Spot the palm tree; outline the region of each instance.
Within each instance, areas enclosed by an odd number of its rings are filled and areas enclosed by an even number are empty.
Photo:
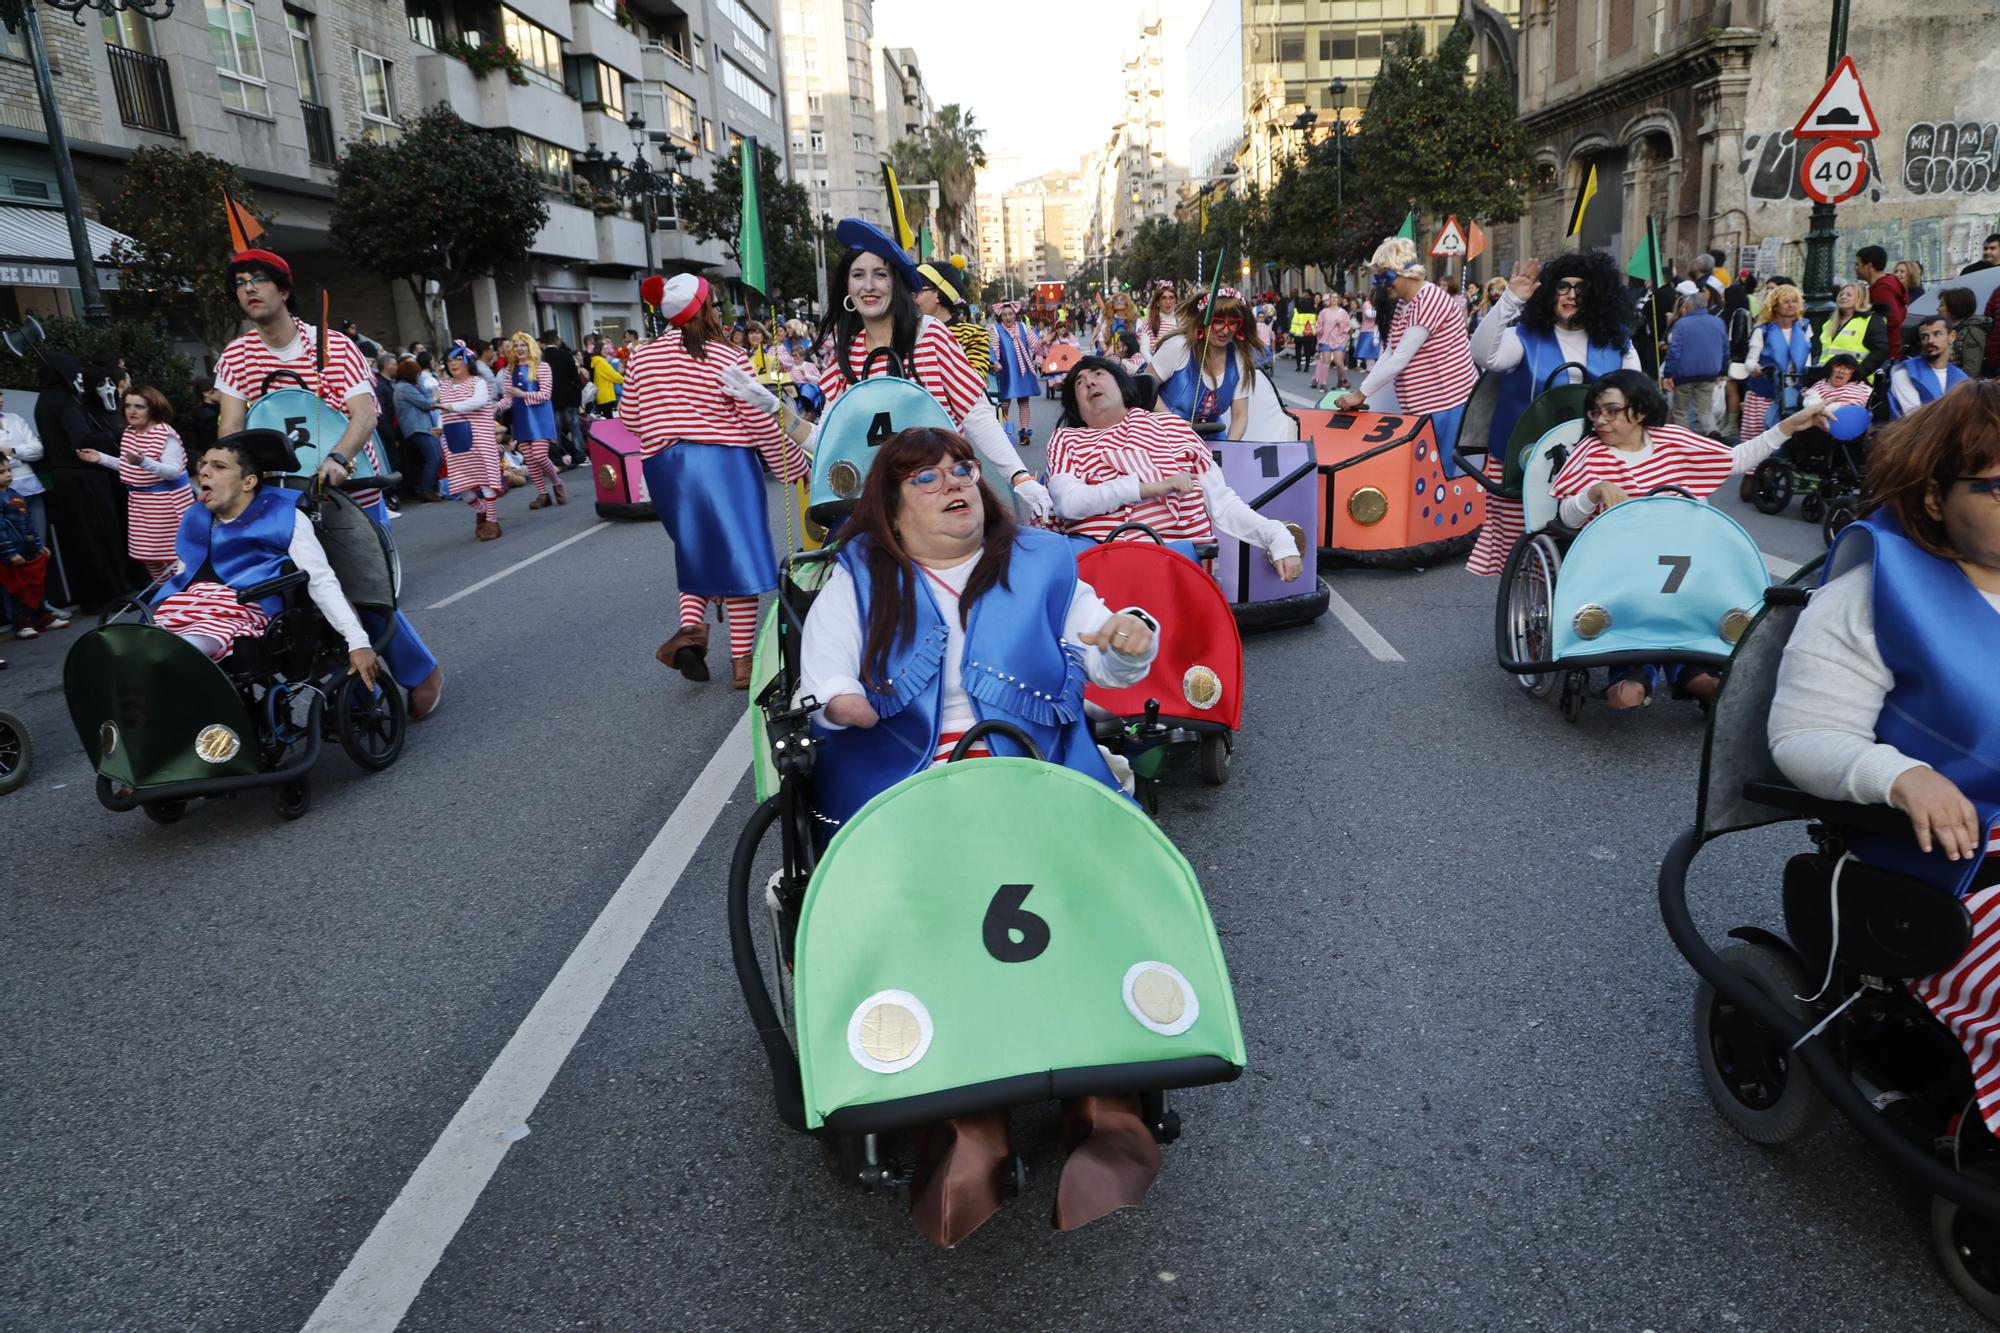
[[[974,204],[977,171],[988,163],[983,144],[985,130],[976,125],[974,113],[953,102],[938,109],[935,121],[925,126],[917,135],[893,143],[888,158],[903,183],[936,182],[939,187],[939,202],[934,221],[940,246],[948,246],[954,237],[963,239],[970,235],[964,223]]]

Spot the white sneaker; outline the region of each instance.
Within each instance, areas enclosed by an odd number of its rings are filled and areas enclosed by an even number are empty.
[[[47,630],[56,630],[65,629],[70,626],[71,621],[67,616],[57,615],[50,623],[43,628]]]
[[[16,627],[15,638],[23,641],[38,637],[42,631],[30,625]]]

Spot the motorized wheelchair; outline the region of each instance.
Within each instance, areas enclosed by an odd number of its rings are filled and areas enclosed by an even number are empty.
[[[1752,476],[1752,502],[1758,511],[1772,516],[1784,512],[1795,495],[1800,499],[1799,517],[1807,523],[1820,523],[1829,547],[1834,535],[1855,517],[1866,464],[1866,437],[1853,441],[1841,441],[1824,429],[1815,427],[1799,431],[1786,442],[1782,456],[1771,457],[1759,464]]]
[[[1151,1132],[1163,1144],[1179,1137],[1180,1116],[1166,1104],[1169,1090],[1236,1079],[1247,1062],[1226,967],[1193,869],[1137,807],[1094,780],[1041,760],[1028,736],[1000,722],[980,722],[958,744],[953,759],[996,732],[1027,755],[935,765],[878,795],[837,829],[816,810],[811,782],[816,741],[806,721],[819,702],[798,697],[798,651],[808,606],[833,565],[831,551],[793,556],[759,640],[751,684],[757,807],[734,849],[727,906],[739,985],[771,1070],[780,1121],[818,1138],[837,1176],[870,1192],[898,1192],[911,1182],[908,1130],[938,1119],[1092,1093],[1137,1092]],[[1020,1190],[1026,1166],[1014,1156],[1008,1187]],[[777,856],[764,847],[775,827]]]
[[[64,661],[64,693],[73,726],[97,776],[96,795],[105,808],[123,813],[139,806],[157,824],[182,819],[191,800],[268,787],[279,816],[296,820],[311,807],[310,775],[325,739],[336,740],[353,761],[370,772],[386,769],[400,756],[406,732],[406,701],[384,669],[373,692],[350,671],[346,648],[305,593],[307,574],[288,567],[280,576],[237,593],[241,603],[279,595],[284,605],[260,637],[242,640],[218,663],[176,635],[153,626],[148,591],[106,611],[99,626],[80,636]],[[378,613],[382,626],[373,645],[379,655],[394,629],[399,576],[391,539],[346,493],[296,476],[266,476],[266,483],[296,491],[345,594],[357,610]],[[385,475],[342,483],[351,490],[394,485],[397,478]]]
[[[1955,892],[1940,883],[1843,858],[1857,838],[1911,838],[1909,820],[1895,808],[1822,801],[1796,789],[1779,774],[1769,756],[1767,723],[1781,657],[1808,594],[1796,583],[1771,589],[1764,609],[1738,643],[1709,721],[1694,824],[1675,839],[1658,873],[1659,907],[1669,936],[1700,978],[1694,994],[1693,1035],[1701,1077],[1723,1118],[1753,1143],[1776,1145],[1800,1141],[1822,1128],[1830,1110],[1839,1110],[1870,1143],[1932,1195],[1931,1234],[1937,1258],[1954,1287],[1987,1318],[2000,1323],[2000,1146],[1981,1121],[1965,1051],[1904,983],[1949,969],[1968,949],[1971,922],[1960,897],[1983,871],[1976,859],[1964,867]],[[1711,841],[1749,829],[1803,818],[1812,849],[1790,857],[1779,883],[1784,930],[1742,925],[1727,932],[1734,942],[1717,951],[1700,934],[1688,906],[1687,879],[1692,861]]]

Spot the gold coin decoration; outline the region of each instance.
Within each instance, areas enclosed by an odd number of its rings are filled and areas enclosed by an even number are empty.
[[[836,495],[844,499],[855,499],[861,494],[861,477],[859,471],[852,462],[845,460],[834,462],[828,473],[829,484]]]
[[[1752,618],[1749,612],[1740,608],[1734,608],[1725,613],[1720,621],[1720,637],[1726,642],[1733,644],[1739,641],[1750,626]]]
[[[600,465],[598,472],[600,486],[604,489],[614,491],[618,488],[619,480],[619,473],[614,463],[606,462]]]
[[[1186,699],[1193,706],[1204,710],[1213,708],[1221,699],[1223,692],[1222,684],[1216,672],[1207,666],[1197,664],[1189,668],[1184,677],[1183,688]]]
[[[1360,524],[1371,525],[1381,521],[1387,514],[1389,506],[1387,496],[1379,488],[1368,486],[1356,490],[1349,498],[1348,506],[1351,516]]]
[[[1576,633],[1582,638],[1593,639],[1603,634],[1612,624],[1612,614],[1603,606],[1592,603],[1583,605],[1574,615],[1573,624]]]
[[[892,1064],[905,1060],[917,1050],[922,1035],[920,1021],[910,1009],[892,1002],[882,1002],[872,1006],[862,1014],[858,1027],[857,1039],[862,1051],[872,1059],[884,1064]]]
[[[1166,973],[1157,969],[1149,968],[1142,971],[1133,983],[1132,991],[1134,1003],[1147,1018],[1163,1026],[1170,1025],[1178,1021],[1186,1011],[1186,997],[1179,983]]]
[[[212,724],[203,728],[196,738],[195,747],[197,755],[206,762],[213,764],[223,764],[235,757],[240,749],[240,740],[231,729],[220,724]]]

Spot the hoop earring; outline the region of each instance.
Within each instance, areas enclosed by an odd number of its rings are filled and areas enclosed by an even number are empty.
[[[850,313],[855,312],[857,308],[851,294],[843,296],[843,308]]]

